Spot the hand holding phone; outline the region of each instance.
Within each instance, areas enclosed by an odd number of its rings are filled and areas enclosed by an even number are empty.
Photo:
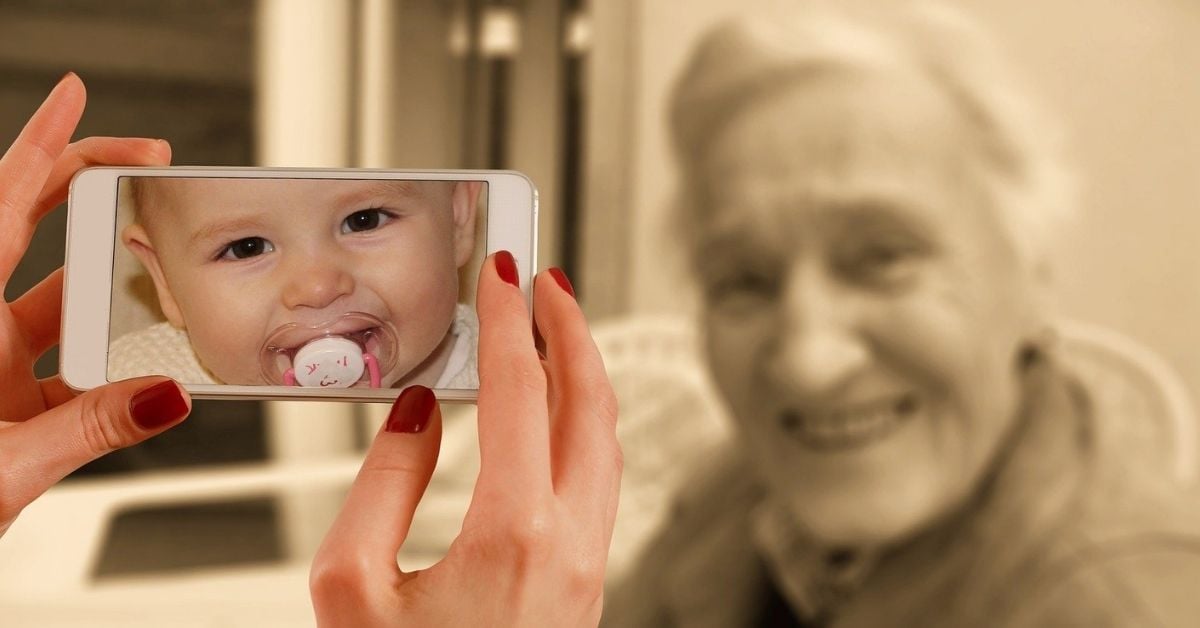
[[[32,373],[35,360],[58,342],[63,274],[59,269],[13,302],[0,302],[0,377],[4,392],[0,397],[0,533],[5,534],[23,508],[70,472],[112,450],[136,444],[180,422],[191,411],[188,397],[172,382],[164,378],[141,378],[104,386],[77,397],[57,376],[38,381]],[[25,253],[38,221],[66,198],[69,178],[79,169],[96,164],[161,166],[170,162],[170,148],[163,141],[127,138],[89,138],[67,144],[83,110],[85,94],[81,81],[71,73],[59,83],[0,161],[0,265],[0,285],[5,285]]]
[[[314,559],[310,584],[318,625],[391,626],[400,618],[409,625],[466,626],[596,625],[600,618],[605,569],[617,508],[623,457],[616,437],[617,405],[599,353],[565,276],[551,269],[538,276],[534,289],[537,329],[545,340],[545,359],[535,349],[529,308],[515,282],[515,269],[502,253],[489,257],[479,280],[480,364],[486,376],[479,393],[480,474],[462,528],[443,560],[417,573],[400,572],[396,559],[437,461],[441,433],[440,412],[429,389],[407,388],[393,407],[388,423],[377,434],[339,515]]]
[[[513,251],[526,289],[535,264],[536,194],[528,179],[516,173],[488,171],[407,171],[217,168],[125,169],[103,168],[81,172],[73,182],[70,203],[62,372],[69,385],[82,389],[136,375],[163,374],[179,380],[196,396],[391,400],[403,387],[417,383],[435,389],[443,400],[472,400],[477,389],[477,326],[471,289],[485,255],[498,249]]]

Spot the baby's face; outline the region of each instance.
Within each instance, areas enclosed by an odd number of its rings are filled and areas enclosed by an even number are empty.
[[[458,291],[458,269],[472,257],[477,183],[251,179],[159,179],[144,187],[139,201],[142,220],[125,231],[125,244],[144,262],[154,279],[164,313],[173,324],[186,330],[202,364],[217,378],[227,384],[267,384],[260,371],[260,350],[270,334],[284,324],[316,327],[349,312],[364,312],[394,325],[398,342],[396,365],[383,375],[383,384],[434,379],[441,373],[436,364],[453,321]]]

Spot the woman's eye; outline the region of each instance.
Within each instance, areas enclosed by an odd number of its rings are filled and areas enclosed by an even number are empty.
[[[394,216],[390,213],[380,209],[368,209],[355,212],[346,218],[342,224],[342,233],[363,232],[377,229],[391,220]]]
[[[737,272],[726,275],[715,277],[708,285],[706,292],[709,300],[717,303],[767,298],[772,297],[776,291],[776,282],[770,277],[760,273],[750,272]]]
[[[261,255],[273,251],[274,247],[270,242],[261,237],[249,237],[234,241],[227,245],[220,253],[219,258],[229,260],[240,259],[244,259]]]
[[[902,261],[906,258],[906,252],[894,247],[889,247],[880,246],[869,248],[863,251],[860,256],[860,264],[867,268],[883,268],[892,266]]]
[[[920,254],[919,250],[912,247],[892,245],[874,245],[861,248],[845,260],[844,268],[853,276],[869,281],[884,281],[899,280],[907,276]]]

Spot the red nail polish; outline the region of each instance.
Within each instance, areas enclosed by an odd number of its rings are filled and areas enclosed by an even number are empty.
[[[560,268],[553,267],[548,269],[549,274],[553,277],[556,283],[566,292],[574,298],[575,297],[575,293],[569,280],[565,274]]]
[[[137,392],[131,399],[129,405],[130,414],[135,423],[144,430],[153,431],[178,421],[188,414],[189,408],[178,386],[173,381],[163,381]]]
[[[518,272],[515,260],[511,253],[505,250],[501,250],[495,254],[494,258],[497,273],[503,281],[515,286],[519,286],[519,281]]]
[[[390,412],[385,425],[385,431],[392,433],[421,433],[426,429],[436,402],[435,394],[429,388],[419,385],[412,385],[401,392]]]

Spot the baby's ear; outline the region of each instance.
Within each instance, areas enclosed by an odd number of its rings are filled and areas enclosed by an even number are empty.
[[[476,222],[478,213],[478,202],[483,183],[478,181],[461,181],[455,183],[452,195],[452,203],[454,222],[454,241],[456,266],[461,268],[473,257],[475,245]]]
[[[149,273],[155,285],[158,300],[164,315],[173,326],[180,329],[184,329],[185,325],[180,309],[171,292],[167,283],[156,252],[144,227],[137,223],[127,226],[122,233],[122,241],[124,245],[132,254],[136,256]]]

